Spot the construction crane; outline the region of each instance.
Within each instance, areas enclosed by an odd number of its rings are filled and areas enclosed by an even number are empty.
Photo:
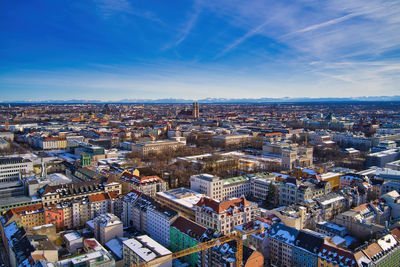
[[[148,267],[156,265],[182,257],[198,252],[202,251],[207,250],[212,247],[224,244],[231,241],[235,240],[237,244],[236,259],[236,266],[241,267],[243,259],[243,240],[248,236],[259,232],[263,232],[265,230],[262,223],[259,228],[248,232],[244,234],[237,232],[232,233],[209,241],[201,243],[197,245],[159,258],[146,262],[141,262],[137,264],[133,264],[132,267]]]

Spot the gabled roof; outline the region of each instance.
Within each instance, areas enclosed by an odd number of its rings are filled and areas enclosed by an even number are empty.
[[[244,207],[250,205],[244,196],[242,197],[230,200],[219,202],[213,199],[206,197],[201,198],[197,204],[195,205],[201,207],[206,207],[211,208],[214,212],[219,214],[220,213],[226,212],[230,207],[240,207],[240,206]]]
[[[97,189],[103,189],[104,185],[97,180],[92,180],[94,181],[89,181],[66,184],[56,185],[53,186],[47,185],[44,190],[43,195],[55,193],[62,191],[63,191],[65,195],[82,192],[94,192],[99,190]]]
[[[332,262],[341,266],[346,266],[353,267],[358,266],[357,261],[353,253],[350,252],[342,249],[324,244],[323,244],[320,249],[318,253],[318,257],[327,261]]]
[[[185,218],[185,217],[180,216],[172,223],[171,227],[175,228],[181,232],[199,241],[201,237],[206,233],[207,229],[199,224],[196,223],[190,220]]]

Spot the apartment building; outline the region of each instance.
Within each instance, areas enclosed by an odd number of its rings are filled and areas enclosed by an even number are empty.
[[[21,225],[27,228],[30,228],[42,225],[46,224],[45,223],[45,211],[42,204],[35,204],[37,205],[33,205],[11,209],[6,212],[4,216],[5,217],[7,222],[15,221],[19,223],[19,225]]]
[[[83,227],[86,223],[88,221],[92,219],[91,215],[90,204],[88,197],[83,197],[83,198],[71,200],[71,204],[70,206],[71,211],[72,227],[75,228]]]
[[[163,206],[158,203],[152,198],[136,190],[133,190],[123,197],[123,210],[121,218],[125,227],[133,226],[137,229],[148,233],[150,237],[165,246],[169,247],[169,228],[171,224],[178,215],[178,212],[172,209],[167,206]]]
[[[132,190],[136,190],[142,192],[147,195],[151,196],[155,196],[157,192],[162,192],[167,190],[167,182],[157,176],[145,176],[141,177],[137,176],[132,173],[128,172],[124,172],[120,177],[120,180],[126,185],[127,185],[129,191]]]
[[[157,203],[147,208],[147,232],[149,236],[162,245],[166,247],[170,247],[170,226],[178,216],[177,212],[167,207],[165,207]]]
[[[204,196],[196,205],[196,222],[206,227],[211,228],[223,234],[230,234],[234,226],[246,223],[260,216],[260,208],[254,203],[247,201],[245,197],[238,198],[220,202]]]
[[[305,228],[307,223],[309,222],[311,215],[312,214],[308,213],[307,208],[303,206],[295,205],[292,205],[288,206],[282,206],[272,210],[268,212],[274,215],[279,218],[279,220],[287,226],[292,227],[297,229],[301,229]]]
[[[94,194],[116,192],[121,195],[122,189],[121,184],[113,182],[109,183],[103,183],[97,180],[74,183],[57,185],[53,186],[47,185],[41,193],[42,203],[46,205],[58,204],[62,202],[68,202],[69,200],[78,199]]]
[[[223,180],[218,177],[214,175],[208,174],[200,174],[196,175],[192,175],[190,178],[190,189],[200,193],[208,196],[211,198],[215,199],[220,200],[224,199],[225,195],[224,195],[222,187],[223,187]]]
[[[110,197],[108,193],[100,193],[96,194],[93,194],[88,196],[89,201],[90,205],[91,218],[93,218],[100,215],[105,213],[110,212],[110,203],[111,205]]]
[[[343,212],[351,207],[351,204],[350,204],[353,200],[357,198],[357,194],[354,194],[354,198],[349,197],[349,198],[344,197],[347,195],[343,194],[343,195],[336,193],[332,192],[325,195],[318,197],[314,198],[314,199],[318,204],[320,208],[321,212],[320,214],[322,219],[330,221],[331,220],[337,215],[342,212]]]
[[[278,184],[279,194],[279,201],[280,205],[287,205],[299,203],[319,197],[327,194],[332,191],[331,184],[328,182],[317,181],[313,180],[307,181],[301,181],[294,178],[287,178],[282,182]]]
[[[292,262],[293,266],[318,266],[318,254],[321,247],[325,242],[325,235],[306,229],[304,229],[299,231],[297,236],[293,243],[292,250]]]
[[[63,229],[64,229],[64,218],[63,207],[62,209],[61,205],[52,205],[54,206],[49,206],[45,207],[45,224],[54,224],[57,230],[59,231]]]
[[[252,197],[259,200],[265,200],[266,197],[270,189],[271,183],[275,185],[275,175],[271,175],[267,174],[265,175],[261,175],[255,174],[257,175],[250,175],[250,192]]]
[[[124,226],[127,227],[133,226],[134,220],[134,207],[137,200],[138,200],[142,193],[138,191],[134,190],[132,190],[132,191],[125,195],[122,200],[122,214],[121,219],[123,223]]]
[[[394,190],[382,195],[381,197],[391,209],[391,216],[392,218],[396,218],[400,217],[400,194],[395,190]]]
[[[385,230],[385,222],[389,222],[390,218],[390,210],[389,206],[382,201],[377,200],[370,203],[366,203],[356,207],[352,209],[342,213],[336,216],[333,222],[340,225],[345,226],[350,234],[358,238],[364,238],[372,234],[382,232]]]
[[[123,237],[123,225],[119,218],[113,214],[107,213],[99,216],[93,219],[94,231],[94,235],[96,239],[97,240],[102,244],[104,244],[116,237]]]
[[[42,258],[46,260],[48,262],[52,262],[54,263],[58,261],[58,250],[56,246],[50,241],[48,237],[44,236],[39,236],[29,235],[27,236],[31,246],[35,249],[31,253],[31,255],[33,259],[38,259]]]
[[[297,229],[290,227],[280,223],[275,223],[271,228],[269,232],[268,238],[270,262],[270,265],[274,267],[287,266],[295,266],[293,262],[292,256],[293,252],[293,246],[299,232]]]
[[[223,179],[210,174],[201,174],[190,176],[190,184],[191,190],[204,194],[216,200],[226,200],[232,198],[238,198],[242,196],[252,196],[257,199],[264,200],[270,187],[270,183],[273,181],[275,176],[262,173],[260,173]]]
[[[165,247],[146,235],[134,237],[133,238],[122,241],[123,245],[123,252],[124,266],[132,266],[144,262],[148,262],[157,258],[157,259],[164,260],[165,257],[166,262],[160,264],[152,265],[153,266],[168,267],[172,267],[172,259],[169,261],[166,260],[172,252]]]
[[[14,221],[10,223],[6,223],[3,217],[0,217],[1,227],[0,226],[2,239],[4,246],[4,250],[8,259],[10,266],[27,266],[32,257],[31,258],[31,254],[35,249],[30,243],[27,237],[24,227],[20,226]]]

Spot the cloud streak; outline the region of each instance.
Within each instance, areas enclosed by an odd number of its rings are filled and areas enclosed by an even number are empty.
[[[222,57],[222,56],[226,54],[230,51],[238,46],[249,38],[250,38],[258,33],[266,26],[269,21],[268,19],[261,24],[254,28],[249,31],[241,37],[230,44],[215,57],[216,58]]]
[[[296,31],[289,33],[284,35],[283,38],[298,34],[316,30],[329,26],[330,26],[343,22],[352,18],[361,15],[358,13],[353,13],[338,18],[332,19],[322,23],[312,25]]]
[[[101,12],[101,13],[104,18],[108,18],[114,15],[119,14],[125,14],[134,15],[134,16],[143,18],[154,22],[163,23],[161,19],[159,18],[153,13],[147,10],[140,10],[133,8],[130,2],[126,0],[95,0],[95,2]]]
[[[194,5],[194,11],[189,12],[191,13],[188,20],[185,22],[185,26],[181,32],[179,33],[178,38],[176,41],[169,43],[168,44],[164,46],[162,50],[167,50],[173,47],[176,47],[180,45],[189,35],[195,26],[199,18],[202,8],[197,0]]]

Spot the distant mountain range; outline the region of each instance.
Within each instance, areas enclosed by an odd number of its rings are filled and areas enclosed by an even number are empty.
[[[72,100],[54,100],[32,101],[0,101],[0,103],[7,104],[86,104],[91,103],[96,104],[119,103],[157,104],[188,104],[196,101],[205,104],[239,104],[252,103],[256,104],[269,103],[315,103],[322,102],[326,103],[333,102],[379,102],[400,101],[400,95],[396,96],[366,96],[360,97],[338,98],[297,98],[286,97],[280,98],[237,98],[239,99],[231,98],[206,98],[198,100],[168,98],[160,99],[123,99],[119,101],[84,100],[70,99]]]

